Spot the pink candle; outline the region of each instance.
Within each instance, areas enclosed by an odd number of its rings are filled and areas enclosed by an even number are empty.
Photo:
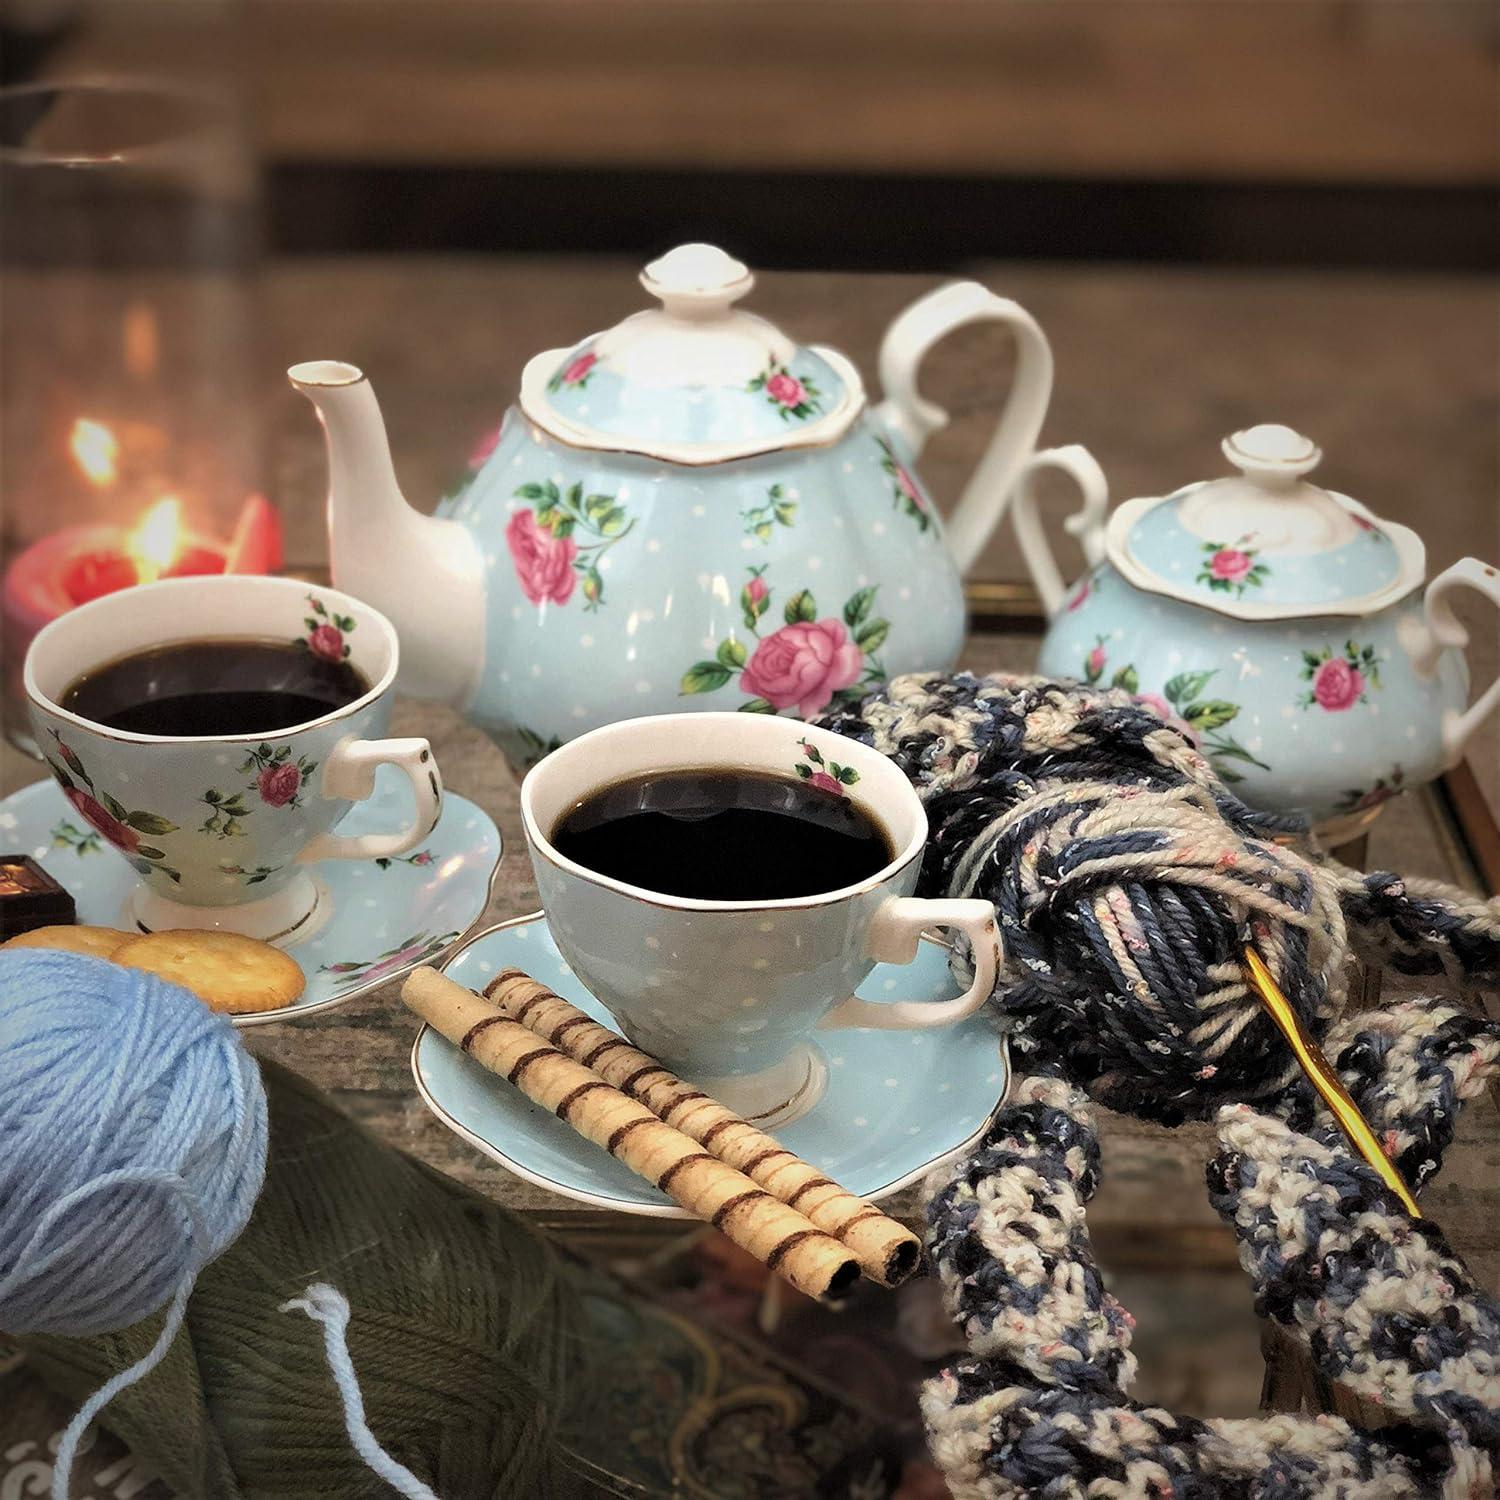
[[[16,556],[6,570],[0,596],[3,606],[5,679],[14,704],[22,700],[21,672],[27,647],[38,630],[63,612],[104,594],[156,579],[218,572],[271,573],[283,564],[279,513],[261,496],[250,496],[242,507],[232,538],[226,541],[181,529],[180,515],[157,507],[135,528],[109,523],[70,526],[45,536]]]

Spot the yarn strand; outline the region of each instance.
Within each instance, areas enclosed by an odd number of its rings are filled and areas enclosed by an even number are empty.
[[[191,1275],[180,1284],[171,1301],[160,1333],[149,1351],[132,1366],[118,1372],[88,1398],[74,1415],[61,1436],[55,1458],[51,1487],[51,1500],[68,1500],[72,1468],[79,1444],[89,1425],[119,1393],[144,1378],[161,1363],[181,1328],[193,1286]]]
[[[301,1296],[280,1305],[281,1312],[300,1311],[322,1326],[326,1359],[342,1401],[346,1426],[352,1445],[369,1468],[409,1500],[439,1500],[433,1491],[406,1467],[391,1457],[380,1445],[367,1423],[361,1389],[347,1345],[347,1331],[351,1313],[347,1298],[327,1283],[311,1283]]]

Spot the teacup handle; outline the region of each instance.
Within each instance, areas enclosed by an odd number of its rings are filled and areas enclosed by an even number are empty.
[[[969,989],[959,998],[937,1002],[914,1001],[874,1002],[852,995],[834,1008],[819,1025],[827,1029],[858,1027],[895,1030],[924,1029],[950,1025],[975,1013],[994,990],[1001,954],[995,907],[988,901],[965,898],[930,899],[892,896],[877,911],[869,928],[868,953],[881,962],[907,964],[915,959],[921,934],[931,927],[951,927],[965,934],[970,940],[974,973]]]
[[[359,801],[368,798],[375,789],[376,772],[381,765],[390,764],[405,774],[414,795],[415,811],[412,821],[400,832],[346,836],[328,832],[316,837],[298,857],[304,863],[330,859],[369,859],[394,857],[410,850],[431,833],[442,812],[442,782],[428,740],[421,738],[395,738],[380,740],[345,739],[335,746],[324,762],[320,794],[333,799]]]

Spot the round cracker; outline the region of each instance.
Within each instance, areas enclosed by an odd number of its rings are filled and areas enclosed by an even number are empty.
[[[285,1007],[301,995],[306,983],[303,971],[296,961],[270,944],[231,932],[170,929],[131,939],[112,956],[121,965],[151,972],[192,990],[214,1010],[234,1014],[260,1012]]]
[[[33,947],[72,952],[107,959],[113,958],[120,948],[131,940],[131,933],[103,927],[84,925],[54,925],[32,929],[6,940],[4,947]]]

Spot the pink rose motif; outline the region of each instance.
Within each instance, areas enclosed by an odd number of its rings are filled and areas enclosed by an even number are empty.
[[[325,622],[316,626],[309,634],[307,644],[312,653],[329,661],[338,662],[342,661],[345,653],[344,639],[341,631],[334,625]]]
[[[1088,675],[1091,681],[1097,679],[1104,671],[1107,661],[1107,655],[1102,645],[1096,645],[1089,653],[1086,659],[1086,667]]]
[[[757,606],[767,597],[768,589],[760,575],[753,575],[744,587],[743,592],[747,600]]]
[[[1250,571],[1253,561],[1249,554],[1236,548],[1222,548],[1211,556],[1208,563],[1209,570],[1215,578],[1231,582],[1238,582]]]
[[[894,471],[894,476],[898,486],[907,499],[920,508],[925,508],[925,502],[912,477],[903,465],[897,464]]]
[[[1079,609],[1087,600],[1091,592],[1091,583],[1086,579],[1079,587],[1065,605],[1065,612],[1072,613]]]
[[[840,796],[846,795],[842,785],[834,776],[820,770],[812,773],[810,777],[806,778],[806,784],[832,794]]]
[[[564,370],[560,378],[563,385],[574,385],[584,380],[597,362],[597,355],[591,352],[586,352],[573,359]]]
[[[1196,746],[1201,744],[1201,737],[1191,724],[1180,716],[1169,702],[1158,694],[1146,692],[1133,695],[1137,701],[1154,713],[1171,727],[1181,733]]]
[[[577,553],[577,547],[570,537],[554,537],[550,531],[538,524],[532,511],[526,509],[515,512],[506,529],[506,539],[522,589],[533,605],[547,602],[566,603],[574,590],[575,576],[572,565]]]
[[[1319,666],[1313,679],[1312,696],[1323,710],[1333,712],[1347,710],[1360,699],[1365,689],[1365,680],[1361,671],[1342,658],[1334,658],[1324,662]]]
[[[435,857],[429,850],[423,850],[410,857],[409,863],[416,866],[427,866],[434,863]]]
[[[256,780],[262,801],[273,807],[285,806],[296,797],[301,785],[301,771],[295,763],[286,762],[279,765],[269,766],[259,772]]]
[[[478,470],[498,446],[503,430],[503,423],[478,441],[468,458],[468,468]]]
[[[430,946],[429,941],[424,939],[416,942],[382,959],[365,969],[361,977],[367,980],[377,978],[395,971],[415,959],[424,955]]]
[[[779,371],[766,380],[765,389],[768,395],[779,404],[789,407],[794,407],[803,403],[806,398],[806,391],[801,382],[785,371]]]
[[[863,669],[863,653],[839,620],[831,619],[790,624],[762,640],[740,676],[740,687],[747,693],[764,699],[778,710],[794,707],[801,717],[810,718],[825,708],[836,692],[855,684]]]
[[[76,787],[65,790],[65,795],[80,815],[110,843],[128,854],[135,854],[139,847],[140,839],[136,832],[110,814],[96,799]]]

